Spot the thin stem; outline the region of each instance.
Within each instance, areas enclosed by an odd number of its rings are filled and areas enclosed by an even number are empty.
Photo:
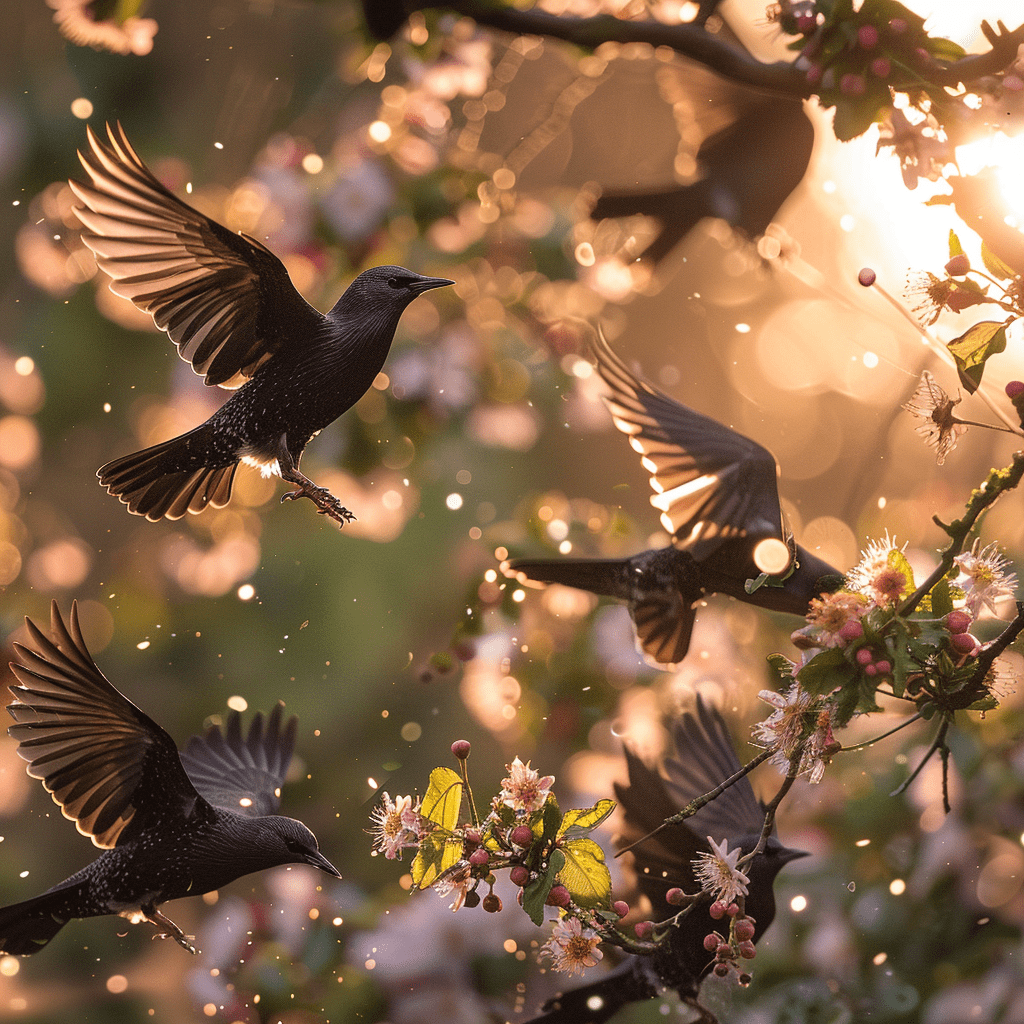
[[[479,827],[480,819],[476,808],[472,790],[468,778],[468,768],[467,759],[460,759],[461,771],[470,808],[472,820],[475,827]]]
[[[853,751],[869,747],[903,729],[922,718],[921,714],[918,713],[908,718],[898,725],[882,734],[869,740],[849,746],[843,746],[838,753]]]
[[[935,752],[940,749],[947,749],[947,753],[943,757],[948,756],[948,750],[945,746],[945,740],[952,717],[944,715],[934,740],[918,765],[905,781],[889,795],[893,797],[905,792],[917,777]]]
[[[670,825],[680,823],[694,814],[755,768],[777,752],[777,745],[763,751],[712,791],[692,801],[677,813],[667,818],[655,829],[618,851],[614,856],[618,857],[651,838]]]
[[[794,783],[800,772],[800,766],[807,740],[798,745],[789,761],[789,767],[786,777],[775,796],[765,809],[765,818],[760,837],[753,851],[740,858],[737,864],[738,869],[743,867],[763,852],[774,827],[776,812],[783,799]]]

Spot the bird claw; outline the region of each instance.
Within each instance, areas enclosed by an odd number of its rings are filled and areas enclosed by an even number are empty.
[[[192,954],[197,956],[198,950],[192,943],[196,936],[187,935],[172,921],[159,911],[155,909],[143,912],[146,920],[160,930],[151,938],[172,939],[183,948]]]
[[[300,485],[296,490],[286,492],[281,499],[282,503],[287,500],[296,500],[302,497],[307,497],[317,505],[318,514],[325,515],[342,525],[356,520],[356,516],[348,509],[326,488],[308,482]]]

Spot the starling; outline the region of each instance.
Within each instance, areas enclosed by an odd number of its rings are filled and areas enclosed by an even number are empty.
[[[698,697],[694,711],[681,714],[671,724],[674,754],[665,760],[665,778],[626,748],[629,783],[625,786],[616,785],[616,795],[625,814],[625,829],[618,842],[623,847],[648,834],[695,799],[712,791],[741,768],[720,713]],[[699,986],[716,957],[703,946],[706,935],[722,926],[710,917],[708,903],[699,903],[670,932],[666,946],[650,956],[632,956],[603,978],[550,999],[535,1021],[547,1024],[602,1024],[628,1003],[654,998],[667,989],[674,989],[684,1001],[698,1009],[703,1020],[714,1020],[697,1002]],[[679,909],[666,903],[667,891],[678,886],[690,895],[702,889],[692,863],[702,853],[712,853],[706,837],[748,853],[757,845],[765,820],[765,807],[756,797],[745,775],[686,820],[670,825],[633,848],[639,888],[652,904],[654,921],[665,921]],[[775,916],[774,881],[780,869],[789,861],[808,854],[784,846],[772,831],[764,850],[743,869],[749,880],[744,912],[754,920],[753,942],[757,943]]]
[[[51,640],[29,619],[30,646],[14,645],[18,660],[10,666],[20,685],[10,687],[16,699],[7,708],[17,723],[9,728],[30,775],[40,779],[65,816],[103,852],[95,861],[40,896],[0,909],[0,953],[29,956],[41,950],[70,919],[116,914],[135,921],[147,920],[194,954],[189,938],[157,908],[163,901],[207,893],[249,873],[284,864],[309,864],[339,878],[341,874],[319,851],[315,837],[302,822],[275,814],[294,743],[296,720],[293,716],[282,729],[282,704],[265,719],[257,713],[243,739],[238,713],[230,714],[224,733],[214,725],[203,738],[194,737],[180,756],[170,735],[126,698],[100,673],[83,640],[75,603],[66,626],[54,601],[51,610]]]
[[[394,265],[365,270],[350,285],[329,313],[324,316],[299,296],[279,258],[253,237],[234,233],[175,197],[158,181],[135,152],[120,125],[108,126],[109,146],[88,129],[89,151],[78,154],[91,183],[69,182],[82,205],[75,210],[85,229],[81,238],[95,253],[99,267],[112,278],[110,288],[149,314],[177,346],[178,354],[208,383],[236,391],[206,422],[180,437],[109,462],[97,471],[101,483],[134,513],[156,522],[228,504],[237,463],[244,461],[297,486],[281,499],[309,497],[325,515],[342,524],[355,518],[330,491],[311,482],[299,469],[301,454],[312,437],[346,411],[367,391],[384,364],[402,311],[422,292],[454,283],[447,279],[426,277]]]
[[[639,646],[650,659],[663,666],[680,662],[688,651],[697,605],[706,594],[723,593],[764,608],[801,615],[806,614],[810,600],[843,584],[839,571],[797,544],[779,503],[776,458],[762,446],[719,423],[688,408],[632,374],[599,333],[593,347],[597,368],[612,393],[604,398],[617,428],[627,435],[651,475],[652,505],[662,510],[661,522],[672,537],[671,547],[646,551],[625,559],[513,560],[504,570],[510,575],[545,583],[558,583],[626,601],[637,631]]]

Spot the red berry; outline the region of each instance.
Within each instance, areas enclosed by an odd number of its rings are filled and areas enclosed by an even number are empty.
[[[743,941],[752,940],[755,930],[754,923],[747,918],[736,920],[735,927],[735,934],[738,940]]]
[[[957,277],[967,274],[970,269],[970,262],[966,254],[961,253],[951,258],[945,265],[946,272],[951,276]]]
[[[1016,380],[1014,380],[1007,383],[1005,387],[1005,392],[1011,400],[1015,399],[1024,392],[1024,382]]]
[[[514,865],[510,871],[510,879],[513,884],[521,887],[526,885],[530,878],[530,871],[523,865]]]
[[[709,914],[711,918],[717,920],[722,918],[726,912],[726,905],[721,901],[714,901],[709,908]]]
[[[530,846],[534,839],[534,835],[531,828],[525,824],[521,824],[514,827],[509,834],[509,840],[514,845],[523,848]]]
[[[858,281],[861,286],[866,287],[870,287],[875,283],[877,276],[873,269],[865,267],[861,269],[858,275]]]
[[[617,915],[621,918],[625,917],[629,912],[629,906],[625,901],[619,900],[612,903],[612,908]]]
[[[500,912],[502,908],[502,900],[494,893],[492,892],[483,898],[482,905],[485,912],[492,913]]]
[[[673,887],[666,894],[666,900],[670,905],[679,906],[684,902],[685,894],[681,888]]]
[[[717,963],[714,968],[714,974],[719,977],[726,977],[729,971],[729,966],[724,963]]]
[[[945,615],[944,624],[951,634],[957,634],[966,633],[969,629],[972,622],[972,618],[968,612],[961,610],[955,610]]]
[[[478,867],[483,866],[488,864],[490,859],[490,855],[486,849],[478,848],[470,854],[468,859],[470,864]]]
[[[566,907],[571,901],[571,896],[568,890],[562,885],[554,885],[550,891],[545,902],[549,906]]]
[[[878,673],[877,666],[873,663],[864,665],[864,673],[870,677],[875,677]]]
[[[847,642],[859,639],[864,635],[864,629],[862,623],[857,620],[849,620],[840,627],[838,632],[841,639]]]
[[[653,925],[651,921],[642,921],[635,924],[634,929],[636,936],[642,940],[649,938],[653,931]]]
[[[744,941],[739,943],[738,950],[741,956],[746,959],[751,959],[755,957],[756,953],[756,949],[752,941]]]
[[[872,25],[862,25],[857,31],[858,44],[864,49],[869,50],[874,48],[878,44],[879,34],[877,28]]]
[[[951,635],[950,640],[951,644],[955,651],[965,654],[971,654],[980,647],[978,640],[970,633],[967,632],[963,633]]]
[[[451,746],[451,751],[457,760],[464,761],[469,757],[471,749],[471,745],[469,741],[465,740],[457,740]]]
[[[716,951],[723,938],[716,932],[712,932],[705,936],[703,943],[704,948],[709,952],[713,952]]]
[[[880,78],[886,78],[890,75],[891,69],[891,64],[890,59],[883,57],[873,59],[869,67],[872,74]]]
[[[840,91],[845,95],[853,97],[863,96],[866,91],[866,83],[863,76],[855,73],[849,73],[842,76],[840,83]]]
[[[857,650],[855,654],[855,659],[860,666],[865,667],[874,661],[874,656],[870,649],[864,647]]]
[[[730,918],[735,918],[739,914],[740,910],[739,906],[734,903],[730,903],[726,909],[726,912]]]

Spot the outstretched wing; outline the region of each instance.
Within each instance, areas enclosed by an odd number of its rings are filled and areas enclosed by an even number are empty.
[[[324,318],[297,293],[279,257],[253,238],[234,233],[175,197],[155,178],[131,146],[120,124],[107,126],[109,146],[88,129],[89,149],[78,154],[91,183],[69,182],[82,205],[75,210],[86,229],[81,238],[95,254],[100,268],[112,278],[111,289],[152,315],[157,327],[167,332],[181,355],[208,384],[237,389],[280,347],[314,335]]]
[[[20,685],[10,687],[16,698],[7,708],[16,723],[8,731],[19,743],[18,754],[28,762],[28,774],[41,780],[63,812],[99,848],[111,848],[158,820],[187,819],[199,799],[180,762],[175,745],[169,734],[141,711],[104,677],[89,653],[81,633],[76,604],[72,604],[69,626],[64,623],[55,600],[51,608],[51,641],[30,619],[26,619],[31,645],[14,644],[18,660],[10,666]]]
[[[673,536],[675,547],[689,551],[699,562],[727,540],[737,538],[776,538],[788,547],[792,561],[793,542],[779,503],[775,457],[762,446],[712,419],[689,409],[632,374],[599,331],[592,348],[598,371],[612,392],[604,398],[617,428],[625,434],[651,476],[652,504],[662,511],[662,523]],[[785,572],[789,564],[778,565],[779,548],[770,571],[773,575]]]
[[[265,721],[262,711],[255,715],[244,738],[241,729],[241,715],[237,712],[230,713],[223,733],[219,725],[212,726],[203,737],[192,737],[180,756],[185,770],[200,794],[214,806],[254,816],[273,814],[279,807],[280,793],[293,752],[297,723],[293,715],[282,728],[283,703],[279,702]]]

